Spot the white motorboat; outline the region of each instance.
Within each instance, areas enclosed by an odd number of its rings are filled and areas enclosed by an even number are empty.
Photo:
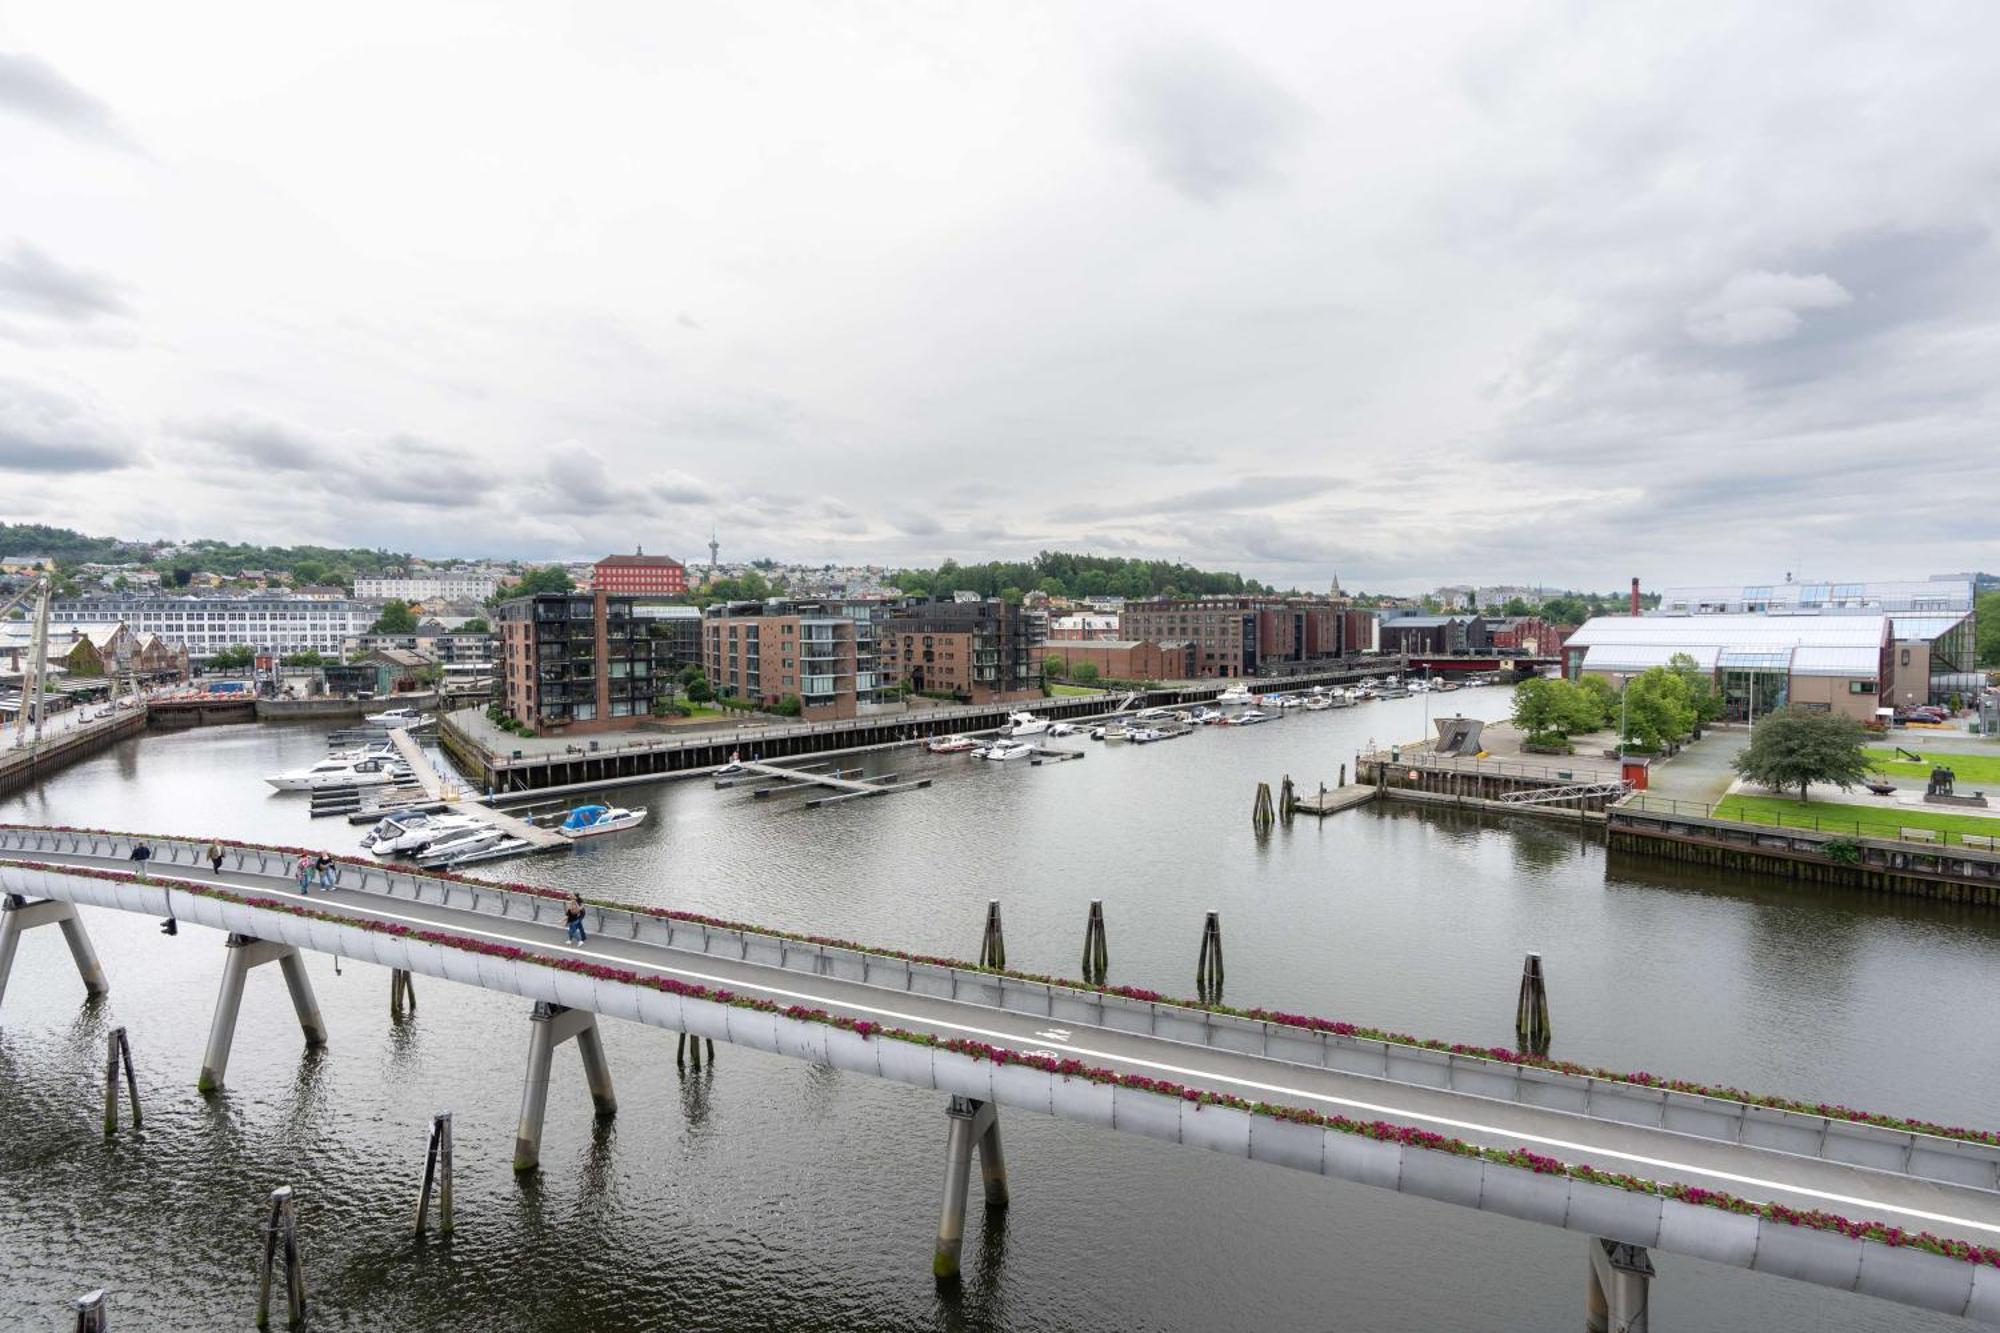
[[[563,836],[573,839],[615,832],[634,827],[643,822],[647,814],[646,808],[629,809],[621,807],[591,804],[580,806],[572,810],[555,832]]]
[[[1302,707],[1306,701],[1299,696],[1290,694],[1267,697],[1266,704],[1283,709]]]
[[[1050,725],[1049,720],[1037,717],[1030,712],[1017,712],[1009,715],[1007,724],[998,730],[1001,736],[1011,738],[1042,734],[1048,731]]]
[[[1246,685],[1238,683],[1222,691],[1216,698],[1215,702],[1220,705],[1247,705],[1253,702],[1253,695]]]
[[[379,855],[420,851],[447,835],[488,826],[484,822],[473,817],[454,814],[413,814],[390,816],[378,824],[362,842],[363,848]]]
[[[931,753],[938,754],[961,753],[970,751],[978,748],[978,743],[970,738],[959,735],[932,738],[925,747]]]
[[[416,856],[419,866],[431,867],[447,865],[466,855],[489,848],[507,838],[505,831],[491,825],[481,824],[476,827],[458,831],[438,838]]]
[[[533,850],[532,844],[524,838],[504,836],[497,840],[481,847],[456,854],[441,864],[445,867],[452,868],[472,863],[499,859],[523,854]]]
[[[1241,726],[1258,724],[1272,720],[1274,715],[1253,708],[1235,716],[1231,721],[1231,725]]]
[[[411,775],[408,766],[382,756],[372,756],[360,759],[337,758],[325,760],[306,769],[265,778],[266,782],[278,791],[309,791],[335,787],[387,785],[401,780]]]
[[[1163,739],[1163,733],[1155,728],[1142,726],[1130,729],[1127,734],[1126,739],[1135,744],[1145,744]]]
[[[1197,709],[1187,717],[1187,721],[1192,725],[1209,725],[1222,721],[1225,715],[1213,708],[1203,707]]]
[[[1377,677],[1369,676],[1365,676],[1359,681],[1359,685],[1363,688],[1371,688],[1377,686],[1380,682]]]
[[[1055,722],[1050,724],[1047,734],[1053,737],[1067,736],[1076,734],[1078,727],[1066,722]]]
[[[434,719],[431,715],[422,713],[415,708],[403,707],[366,715],[363,720],[370,725],[387,728],[415,728],[426,724]]]
[[[994,761],[1003,761],[1026,758],[1034,754],[1034,747],[1023,742],[1008,740],[1003,740],[973,751],[973,758]]]
[[[1333,707],[1332,697],[1322,694],[1316,694],[1304,701],[1304,706],[1307,711],[1324,711]]]

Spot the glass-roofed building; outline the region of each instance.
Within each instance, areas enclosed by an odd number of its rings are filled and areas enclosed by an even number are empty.
[[[1607,677],[1621,688],[1625,679],[1684,655],[1713,677],[1731,719],[1754,719],[1789,703],[1841,713],[1869,722],[1896,692],[1896,650],[1889,616],[1878,614],[1786,616],[1759,613],[1713,612],[1698,615],[1593,617],[1570,636],[1563,648],[1565,676],[1574,680],[1587,673]]]
[[[1881,614],[1890,618],[1896,654],[1894,696],[1884,695],[1883,706],[1905,707],[1915,704],[1948,702],[1953,693],[1969,699],[1984,685],[1984,676],[1976,670],[1974,581],[1956,576],[1921,580],[1839,583],[1787,582],[1761,585],[1711,585],[1665,588],[1651,617],[1763,614],[1775,617]]]

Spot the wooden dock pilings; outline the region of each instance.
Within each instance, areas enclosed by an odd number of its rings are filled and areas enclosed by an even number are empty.
[[[1221,1002],[1224,980],[1223,954],[1218,911],[1210,910],[1206,914],[1197,967],[1197,990],[1200,1001],[1205,1004],[1217,1004]]]
[[[76,1318],[74,1324],[74,1333],[109,1333],[107,1295],[105,1289],[97,1289],[85,1294],[75,1302]]]
[[[1295,813],[1296,797],[1293,781],[1288,773],[1282,777],[1278,807],[1280,818],[1285,825],[1289,826],[1292,822]]]
[[[1003,969],[1007,966],[999,900],[989,900],[979,957],[979,966],[983,968]]]
[[[447,1111],[438,1113],[433,1117],[428,1140],[425,1169],[415,1216],[415,1234],[421,1237],[426,1229],[434,1185],[437,1193],[440,1236],[450,1235],[454,1227],[453,1202],[452,1115]]]
[[[1259,782],[1253,806],[1253,828],[1260,834],[1269,832],[1274,822],[1273,802],[1269,784],[1265,782]]]
[[[417,1007],[412,974],[404,969],[392,969],[391,981],[390,1011],[393,1018],[399,1018],[403,1015],[405,1001],[410,1013],[414,1014]]]
[[[271,1292],[275,1269],[282,1263],[287,1323],[292,1329],[302,1326],[308,1313],[308,1304],[303,1256],[298,1237],[296,1208],[292,1186],[284,1186],[273,1191],[269,1216],[265,1226],[265,1241],[256,1320],[257,1328],[268,1328],[270,1320]]]
[[[697,1072],[703,1067],[703,1044],[706,1040],[708,1062],[711,1067],[715,1061],[714,1040],[682,1032],[678,1037],[676,1063],[678,1068],[684,1070],[691,1064]]]
[[[1552,1035],[1545,977],[1541,954],[1530,952],[1524,961],[1518,999],[1516,1024],[1518,1047],[1522,1051],[1538,1055],[1547,1054]]]
[[[124,1082],[129,1098],[132,1125],[135,1130],[141,1127],[141,1111],[132,1058],[126,1029],[122,1025],[107,1033],[107,1053],[104,1094],[104,1132],[107,1137],[114,1135],[118,1128],[118,1097],[121,1067]]]
[[[1101,986],[1105,984],[1108,971],[1108,949],[1102,900],[1092,900],[1089,906],[1082,960],[1082,973],[1084,981]]]

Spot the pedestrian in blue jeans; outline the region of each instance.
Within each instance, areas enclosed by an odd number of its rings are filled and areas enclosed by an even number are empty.
[[[585,924],[586,910],[580,895],[573,892],[566,905],[564,914],[568,938],[571,943],[581,944],[586,941]]]
[[[302,895],[308,895],[314,867],[314,858],[309,854],[301,853],[297,859],[295,870],[299,890]]]
[[[322,887],[330,890],[335,887],[338,868],[336,861],[329,853],[323,852],[316,858],[315,864]]]

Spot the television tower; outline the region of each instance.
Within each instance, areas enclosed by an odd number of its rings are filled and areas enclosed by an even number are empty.
[[[710,571],[712,576],[716,573],[718,565],[719,546],[713,526],[708,547],[710,554]]]

